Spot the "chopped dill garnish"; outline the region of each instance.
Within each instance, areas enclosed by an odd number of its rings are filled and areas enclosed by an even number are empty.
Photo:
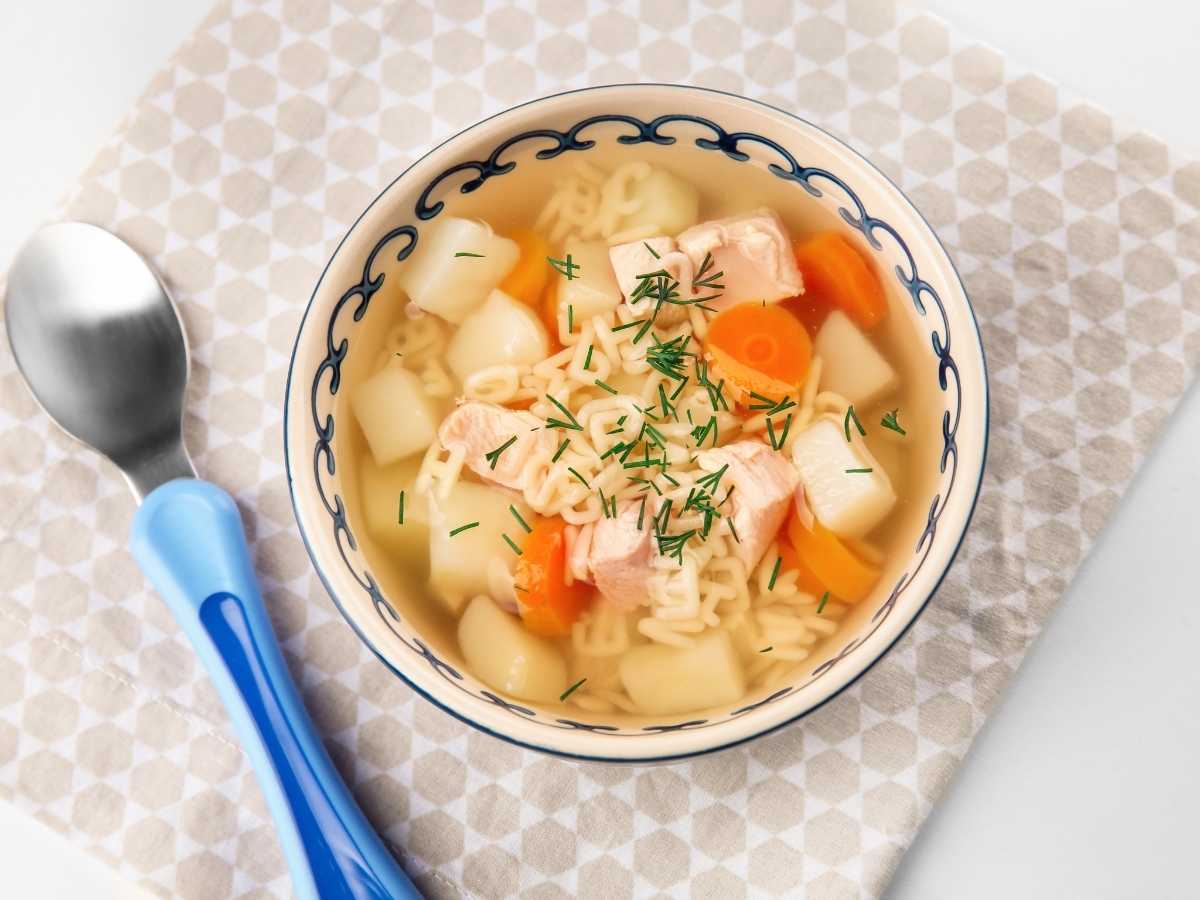
[[[623,427],[618,426],[604,433],[608,436],[620,434],[624,431]]]
[[[785,420],[783,430],[778,436],[775,431],[772,418],[767,418],[766,422],[768,435],[773,449],[777,451],[782,450],[785,444],[793,417],[789,412]]]
[[[603,460],[618,453],[621,453],[633,447],[636,444],[632,443],[627,444],[624,442],[616,442],[600,455],[600,459]]]
[[[590,485],[586,479],[575,469],[572,467],[568,467],[567,471],[583,484],[586,487],[590,489]]]
[[[627,420],[628,416],[626,415],[622,415],[617,419],[615,424],[618,426],[623,426],[624,422]]]
[[[719,508],[725,505],[728,501],[734,490],[734,485],[730,485],[728,488],[725,496],[722,500],[717,506]]]
[[[673,501],[670,498],[666,499],[659,512],[655,517],[653,521],[654,529],[656,533],[660,534],[665,532],[669,524],[669,519],[672,509]]]
[[[710,494],[715,494],[719,483],[729,467],[728,462],[719,469],[697,480],[697,484]]]
[[[676,535],[661,534],[657,535],[658,548],[661,555],[675,558],[677,562],[681,562],[683,550],[689,540],[697,534],[696,529],[691,529]]]
[[[677,487],[679,486],[679,482],[668,473],[664,467],[659,474],[674,486]]]
[[[578,431],[583,431],[582,427],[578,422],[570,411],[551,395],[547,394],[545,398],[558,409],[567,417],[567,421],[563,421],[558,419],[547,419],[547,428],[560,428]]]
[[[462,532],[477,527],[480,523],[476,521],[455,528],[449,531],[449,537],[453,537]]]
[[[749,409],[753,411],[766,410],[771,409],[775,406],[775,402],[769,398],[756,392],[751,391],[750,396],[756,403],[749,405]]]
[[[573,333],[574,316],[573,305],[568,304],[567,314],[568,328],[568,334]]]
[[[565,259],[561,260],[547,256],[547,261],[553,268],[569,280],[581,277],[577,272],[582,268],[572,260],[572,254],[567,254]]]
[[[693,292],[701,288],[706,290],[723,291],[725,286],[718,281],[724,274],[722,270],[712,274],[707,274],[714,264],[711,253],[707,253],[693,279],[692,286]],[[703,299],[715,299],[715,297],[709,297]]]
[[[524,555],[522,551],[512,540],[508,535],[502,533],[502,537],[515,554],[519,556]]]
[[[515,591],[521,591],[519,592],[529,593],[528,588],[514,583],[513,587]]]
[[[666,439],[658,429],[644,420],[641,433],[638,438],[648,438],[649,442],[662,449],[666,450]]]
[[[672,380],[687,379],[684,369],[686,358],[695,355],[686,349],[691,339],[691,334],[678,336],[666,342],[661,341],[653,335],[654,345],[646,350],[646,362],[654,369]]]
[[[594,347],[589,343],[585,356],[583,367],[584,371],[588,371],[590,368],[590,364],[592,359]]]
[[[773,645],[771,645],[760,650],[759,652],[762,653],[771,652],[769,651],[773,650]]]
[[[688,380],[686,379],[680,383],[671,394],[670,397],[671,401],[675,401],[686,385]]]
[[[637,528],[640,533],[643,528],[644,519],[647,499],[647,495],[643,494],[637,524]]]
[[[664,460],[657,458],[644,458],[646,459],[627,462],[623,463],[624,468],[628,469],[657,467],[663,465]]]
[[[773,592],[782,562],[782,557],[778,556],[774,564],[768,584],[768,590]]]
[[[509,509],[510,512],[526,533],[531,533],[532,529],[514,505],[510,504]]]
[[[610,328],[613,333],[642,325],[644,323],[639,319],[635,319],[621,325]]]
[[[484,254],[463,251],[459,251],[454,254],[455,258],[465,257],[478,258],[484,258]]]
[[[405,491],[402,490],[399,495],[398,514],[398,524],[404,524],[405,495]]]
[[[570,443],[570,439],[564,439],[557,449],[551,460],[552,463],[557,462]]]
[[[853,422],[860,435],[865,437],[866,431],[859,420],[852,404],[847,407],[844,419],[844,432],[847,443],[851,442],[850,427],[850,423]]]
[[[643,245],[645,248],[651,255],[655,259],[661,259],[660,254],[655,251],[646,241],[643,241]]]
[[[603,514],[605,518],[617,518],[617,499],[615,495],[607,499],[602,488],[598,488],[598,492],[601,503]]]
[[[644,493],[648,490],[652,489],[660,496],[662,496],[662,490],[651,480],[639,477],[629,477],[626,479],[630,482],[644,485],[640,490]]]
[[[726,522],[728,523],[731,534],[736,542],[740,544],[741,542],[732,518],[727,517]]]
[[[899,423],[897,418],[898,408],[885,414],[880,422],[881,426],[897,433],[904,437],[907,432]]]
[[[580,679],[569,687],[560,695],[559,700],[561,702],[565,701],[571,694],[579,688],[587,681],[586,677]]]
[[[498,447],[485,454],[485,458],[489,463],[490,470],[495,470],[498,461],[501,455],[517,440],[517,436],[513,435],[510,439]]]
[[[830,591],[826,590],[822,596],[817,607],[816,611],[817,615],[821,614],[830,597]]]
[[[662,409],[662,419],[672,415],[677,422],[678,416],[674,407],[670,402],[666,394],[665,388],[662,382],[660,382],[657,389]],[[647,411],[647,415],[650,413]]]
[[[710,404],[715,413],[722,408],[728,412],[729,407],[722,393],[724,378],[719,384],[715,384],[708,378],[708,362],[697,357],[695,366],[698,383],[705,388],[709,396]]]
[[[845,469],[845,474],[868,474],[873,472],[873,468],[866,467],[864,468],[849,468]]]
[[[394,355],[397,358],[402,358],[403,354],[399,352],[395,352]]]
[[[593,383],[598,387],[612,395],[618,395],[619,391],[597,378]]]
[[[716,448],[718,440],[717,418],[715,414],[710,416],[708,422],[703,426],[698,426],[692,429],[691,434],[695,442],[697,448],[701,448],[711,432],[712,438],[712,446]]]

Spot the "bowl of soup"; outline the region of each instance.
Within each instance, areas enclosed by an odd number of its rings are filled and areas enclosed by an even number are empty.
[[[489,118],[435,148],[384,189],[342,240],[314,290],[296,341],[286,395],[286,457],[296,516],[314,565],[349,624],[391,670],[434,704],[477,728],[523,746],[580,759],[642,762],[686,757],[743,742],[799,718],[835,697],[888,651],[931,599],[968,527],[983,470],[987,433],[987,383],[981,338],[960,279],[934,232],[898,188],[853,150],[808,121],[734,95],[674,86],[624,84],[549,96]]]

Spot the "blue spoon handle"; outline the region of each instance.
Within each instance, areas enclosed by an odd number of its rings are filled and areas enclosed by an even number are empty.
[[[211,483],[181,478],[162,485],[147,496],[134,517],[130,549],[191,640],[221,696],[255,770],[277,827],[298,898],[373,900],[421,897],[361,812],[329,758],[298,695],[273,634],[253,572],[238,511],[230,495]]]

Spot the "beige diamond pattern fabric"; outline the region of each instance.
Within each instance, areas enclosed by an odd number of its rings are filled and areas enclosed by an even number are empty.
[[[152,258],[176,293],[194,352],[185,434],[199,470],[237,495],[280,641],[330,749],[369,814],[430,897],[876,897],[1184,389],[1200,356],[1200,168],[926,16],[879,0],[486,3],[293,0],[258,4],[223,2],[153,83],[64,205],[64,214],[108,226]],[[950,576],[910,635],[854,688],[802,723],[724,755],[654,769],[580,765],[527,753],[470,730],[420,700],[380,665],[341,621],[311,570],[294,525],[282,463],[282,394],[289,352],[304,304],[335,242],[376,192],[433,142],[509,104],[563,88],[627,80],[672,80],[741,92],[806,116],[859,146],[909,193],[949,246],[973,299],[988,350],[992,396],[991,460],[974,525]],[[5,352],[0,358],[0,793],[162,896],[202,899],[289,897],[287,875],[257,788],[216,698],[185,641],[124,550],[133,502],[113,469],[59,435],[39,413]]]

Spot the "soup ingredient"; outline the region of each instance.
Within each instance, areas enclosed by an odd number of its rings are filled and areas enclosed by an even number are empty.
[[[655,237],[647,239],[635,241],[610,247],[608,251],[610,262],[620,289],[628,305],[632,308],[639,309],[649,305],[649,301],[634,302],[630,299],[643,280],[637,276],[664,270],[663,258],[676,251],[675,241],[669,237]]]
[[[461,450],[464,454],[464,463],[485,480],[513,489],[523,489],[522,472],[531,455],[545,439],[543,431],[531,431],[539,422],[534,416],[488,403],[474,401],[463,404],[451,412],[442,423],[438,431],[439,441],[448,451]]]
[[[545,637],[557,637],[570,635],[571,626],[592,600],[592,589],[581,581],[565,584],[566,558],[565,522],[559,517],[538,518],[532,525],[532,530],[525,539],[517,565],[515,582],[517,586],[522,620],[529,631]]]
[[[547,333],[551,354],[556,353],[563,348],[559,333],[558,310],[558,280],[548,280],[538,303],[537,313]]]
[[[549,343],[546,332],[536,313],[527,306],[500,290],[493,290],[479,309],[465,318],[451,339],[446,351],[446,361],[453,373],[462,381],[475,372],[496,365],[531,365],[544,359],[549,353]]]
[[[422,230],[416,249],[401,268],[399,281],[412,302],[422,309],[456,324],[481,305],[487,296],[516,265],[520,252],[516,242],[494,234],[490,226],[481,221],[450,217],[440,217]],[[479,256],[455,256],[464,251]]]
[[[602,241],[569,240],[564,251],[578,267],[570,280],[551,271],[551,284],[557,282],[557,293],[555,305],[555,319],[560,340],[572,331],[577,334],[583,322],[590,320],[593,316],[607,314],[617,307],[621,301],[621,292],[608,256],[608,245]],[[568,308],[571,308],[574,328],[568,330]]]
[[[428,567],[429,517],[426,498],[413,489],[420,463],[420,459],[414,457],[383,467],[377,465],[369,457],[360,463],[360,501],[366,530],[374,540],[384,547],[408,569],[423,577]],[[405,499],[403,525],[399,521],[399,505],[402,492]]]
[[[812,343],[802,325],[787,311],[775,305],[742,304],[725,310],[712,319],[705,342],[705,349],[713,365],[740,390],[777,401],[789,395],[797,395],[811,365]]]
[[[567,686],[567,665],[561,654],[553,644],[528,632],[515,617],[503,611],[488,596],[476,596],[466,608],[458,627],[459,645],[469,669],[487,685],[519,699],[547,703],[556,701]]]
[[[637,608],[646,598],[647,582],[653,571],[651,529],[647,527],[639,528],[640,503],[631,502],[614,517],[603,517],[595,524],[588,556],[588,565],[596,586],[607,601],[620,610],[627,611]]]
[[[898,386],[897,374],[873,343],[854,323],[848,316],[840,311],[833,311],[826,319],[814,341],[815,354],[822,359],[821,388],[838,394],[862,409],[893,392]]]
[[[622,219],[618,231],[637,229],[653,230],[665,234],[676,234],[696,223],[699,215],[699,193],[696,188],[686,181],[663,169],[651,167],[649,173],[635,182],[629,192],[629,202],[636,207]]]
[[[856,602],[867,596],[878,581],[879,571],[859,558],[831,531],[818,522],[814,522],[811,529],[805,526],[798,517],[792,516],[788,523],[788,537],[799,558],[826,589],[841,600]]]
[[[859,436],[852,432],[850,441],[846,440],[841,425],[826,417],[820,419],[798,435],[793,446],[793,460],[805,490],[808,503],[818,521],[839,536],[845,538],[858,538],[868,533],[886,517],[896,502],[896,496],[888,477]]]
[[[783,524],[798,482],[798,473],[786,458],[758,441],[742,440],[700,454],[699,463],[706,471],[715,472],[723,466],[729,466],[721,483],[733,486],[730,502],[732,509],[731,519],[737,536],[734,552],[748,571],[753,570]]]
[[[713,273],[721,271],[722,295],[710,304],[714,309],[724,309],[749,301],[770,303],[801,294],[805,288],[792,246],[783,223],[773,211],[762,208],[749,213],[699,224],[678,235],[678,248],[687,255],[698,273],[707,256],[711,255]]]
[[[508,509],[511,503],[528,519],[532,515],[522,502],[514,502],[510,496],[492,487],[460,480],[453,485],[445,499],[433,495],[429,500],[431,585],[452,613],[458,614],[468,598],[489,592],[488,561],[501,552],[507,553],[502,535],[512,529],[513,519]],[[472,526],[451,536],[450,532],[468,525]]]
[[[881,419],[880,425],[884,428],[894,432],[902,437],[907,435],[907,431],[900,425],[898,418],[899,408],[886,412]]]
[[[670,715],[734,703],[745,694],[745,677],[728,631],[712,630],[698,637],[690,648],[657,644],[638,646],[628,650],[620,660],[619,669],[621,682],[641,713],[653,715]]]
[[[781,535],[777,541],[782,562],[781,569],[784,573],[793,571],[797,573],[795,585],[801,591],[818,598],[825,590],[825,586],[802,560],[788,538]],[[790,519],[795,516],[794,509],[784,527],[784,533],[790,533],[791,524]]]
[[[511,237],[517,243],[519,250],[519,258],[517,264],[499,284],[499,290],[532,308],[536,308],[551,273],[546,264],[546,259],[550,251],[549,244],[539,235],[530,229],[520,228],[513,231]]]
[[[831,231],[822,233],[795,246],[795,259],[803,276],[803,281],[807,292],[825,300],[829,305],[846,313],[862,329],[870,331],[887,315],[887,302],[882,286],[864,258],[853,244],[839,233]]]
[[[376,464],[386,465],[424,450],[432,443],[436,433],[438,414],[434,401],[428,396],[418,374],[391,364],[359,385],[351,396],[351,405]]]

